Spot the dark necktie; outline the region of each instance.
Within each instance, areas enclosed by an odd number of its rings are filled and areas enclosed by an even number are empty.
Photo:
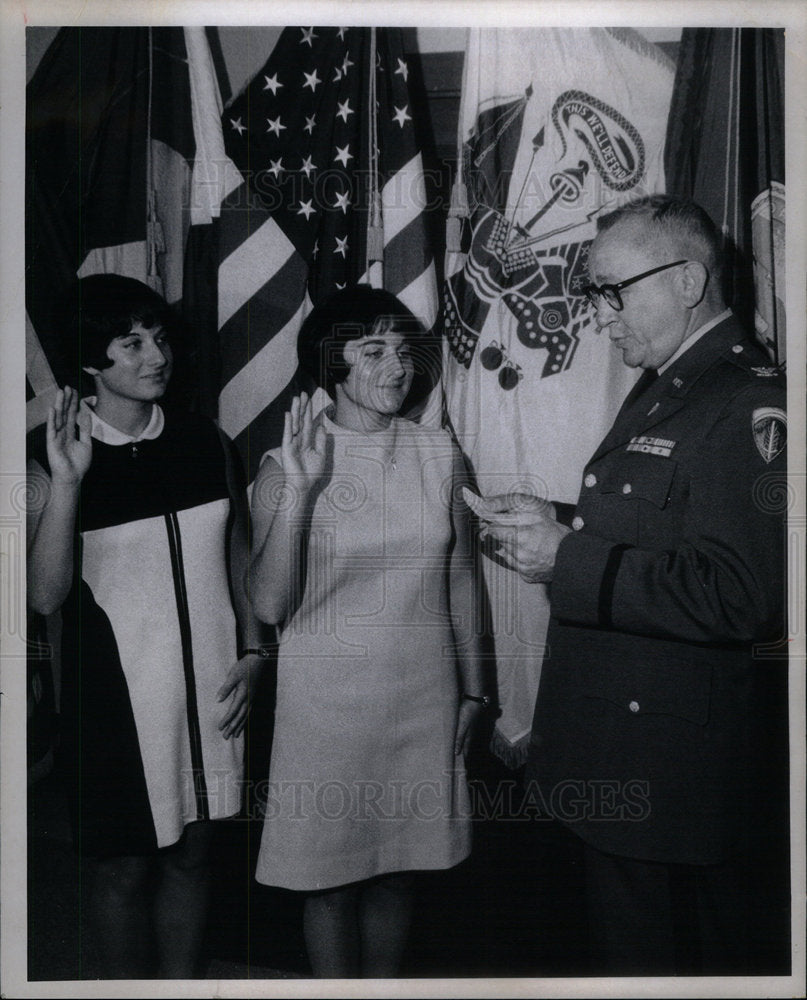
[[[622,411],[633,405],[659,377],[657,369],[646,369],[640,378],[636,383],[627,397],[622,407]]]

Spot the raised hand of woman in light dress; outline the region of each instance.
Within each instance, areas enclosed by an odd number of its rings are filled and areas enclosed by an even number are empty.
[[[79,406],[78,391],[68,386],[57,391],[53,405],[48,412],[46,430],[47,455],[53,483],[77,483],[81,481],[89,468],[92,456],[91,431],[91,418],[86,409]],[[75,430],[78,424],[78,438]]]
[[[296,481],[300,487],[309,488],[316,484],[325,472],[327,461],[327,434],[321,425],[314,429],[312,413],[313,407],[310,398],[304,392],[292,400],[291,409],[285,413],[284,428],[281,449],[281,464],[287,480]]]
[[[260,620],[269,624],[282,624],[293,614],[303,596],[299,571],[302,540],[301,519],[310,518],[328,463],[328,435],[321,425],[314,430],[311,401],[306,393],[293,399],[285,418],[279,462],[267,455],[254,482],[252,499],[253,552],[245,582],[253,609]]]

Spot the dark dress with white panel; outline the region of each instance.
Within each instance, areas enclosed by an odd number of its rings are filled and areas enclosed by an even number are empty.
[[[240,810],[243,749],[242,738],[225,740],[217,727],[226,707],[216,694],[237,654],[236,622],[230,594],[226,542],[231,514],[224,447],[214,423],[198,415],[165,413],[156,404],[150,424],[136,441],[93,416],[92,464],[82,483],[76,531],[73,587],[62,608],[61,748],[76,848],[83,854],[102,856],[146,854],[178,842],[187,823],[230,816]],[[48,471],[43,432],[32,440],[28,454]]]

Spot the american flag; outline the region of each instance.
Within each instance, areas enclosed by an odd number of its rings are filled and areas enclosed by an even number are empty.
[[[437,317],[436,275],[424,211],[427,203],[423,165],[414,130],[416,114],[409,88],[409,70],[399,29],[285,28],[265,66],[225,111],[222,118],[227,155],[242,174],[242,181],[222,203],[219,234],[218,320],[221,387],[218,412],[223,429],[237,442],[252,480],[262,453],[279,442],[284,408],[301,385],[297,371],[296,340],[298,329],[308,311],[336,290],[363,281],[396,293],[430,330]]]

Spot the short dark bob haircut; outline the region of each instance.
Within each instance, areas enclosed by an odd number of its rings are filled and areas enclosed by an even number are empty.
[[[58,323],[67,354],[83,369],[90,367],[100,370],[110,367],[113,363],[106,354],[111,340],[128,334],[136,323],[147,329],[161,327],[171,341],[177,335],[179,328],[178,319],[171,308],[158,293],[145,284],[135,279],[114,274],[100,274],[86,277],[76,281],[63,298],[58,309]]]
[[[414,349],[413,353],[417,381],[425,366],[418,347],[426,344],[425,330],[422,324],[406,306],[392,293],[366,285],[356,285],[337,292],[313,310],[304,321],[298,336],[298,357],[302,370],[334,399],[336,385],[344,381],[350,371],[344,357],[344,346],[351,341],[366,337],[387,328],[393,328],[402,334]]]

